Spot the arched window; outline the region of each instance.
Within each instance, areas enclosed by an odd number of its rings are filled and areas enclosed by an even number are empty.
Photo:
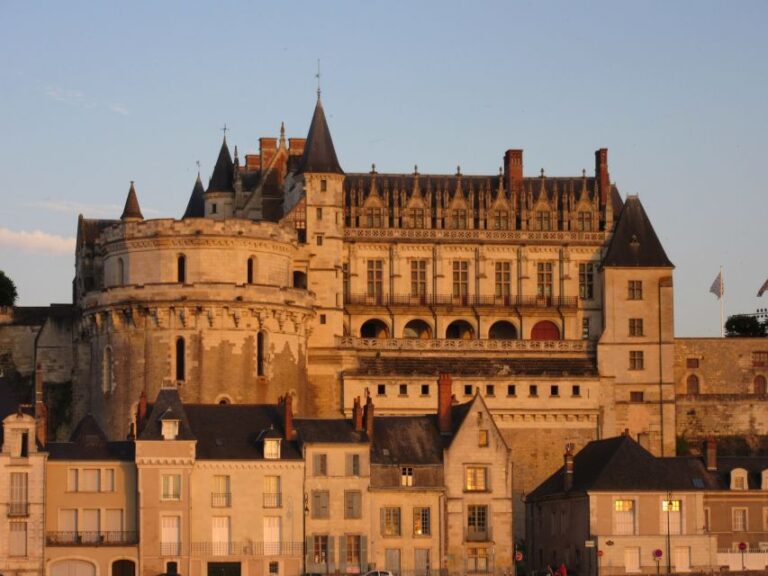
[[[178,381],[185,381],[185,341],[183,337],[179,337],[176,341],[175,378]]]
[[[135,576],[136,572],[136,567],[135,563],[131,560],[116,560],[112,565],[112,576]]]
[[[754,394],[759,395],[765,395],[768,393],[767,386],[766,377],[762,375],[757,375],[754,380]]]
[[[557,325],[551,321],[541,321],[535,324],[531,332],[531,340],[560,340],[560,331]]]
[[[513,324],[507,321],[497,321],[489,328],[489,339],[517,339],[517,329]]]
[[[415,319],[408,322],[405,326],[403,332],[403,338],[428,339],[432,338],[432,331],[430,326],[426,321]]]
[[[456,320],[451,322],[446,329],[446,333],[445,337],[448,339],[459,339],[466,340],[474,338],[474,330],[471,324],[464,320]]]
[[[113,354],[111,346],[105,346],[103,357],[102,390],[104,394],[108,394],[114,390]]]
[[[700,390],[699,380],[698,376],[692,374],[687,377],[686,383],[686,393],[690,395],[699,394]]]
[[[383,321],[376,319],[371,319],[362,324],[360,331],[360,336],[363,338],[389,338],[389,330],[387,325]]]
[[[186,259],[185,255],[179,255],[177,259],[177,282],[182,283],[186,283]]]
[[[250,257],[247,262],[247,284],[254,284],[254,258]]]
[[[257,367],[257,376],[265,376],[265,341],[266,339],[264,331],[260,331],[257,335],[257,357],[256,361]]]
[[[50,575],[53,576],[95,576],[96,572],[96,566],[90,562],[88,562],[81,560],[62,560],[51,564]]]
[[[125,284],[125,277],[124,262],[122,258],[118,258],[118,285],[122,286],[123,285]]]

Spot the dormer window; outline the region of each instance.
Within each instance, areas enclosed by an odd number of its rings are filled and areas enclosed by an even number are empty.
[[[273,439],[266,439],[264,443],[264,455],[265,459],[280,459],[280,439]]]
[[[162,435],[164,440],[174,440],[177,438],[179,430],[179,421],[174,419],[167,419],[162,421]]]
[[[747,472],[745,469],[737,468],[731,471],[731,481],[730,490],[747,490],[748,488]]]
[[[763,470],[761,476],[761,489],[764,490],[768,490],[768,470]]]

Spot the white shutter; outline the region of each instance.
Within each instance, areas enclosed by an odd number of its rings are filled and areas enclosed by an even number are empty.
[[[82,469],[80,476],[80,480],[79,491],[95,492],[99,492],[99,485],[100,469]]]
[[[674,568],[676,572],[686,572],[690,571],[690,547],[676,547],[674,550]]]
[[[178,555],[180,552],[180,517],[176,516],[163,516],[161,519],[161,553],[164,555]]]
[[[82,516],[82,524],[81,529],[83,542],[99,543],[100,537],[100,511],[97,509],[84,509]]]
[[[78,530],[77,521],[77,510],[73,509],[59,509],[59,518],[58,523],[59,531],[64,532],[70,532],[74,533]]]
[[[640,548],[636,547],[627,547],[624,551],[625,571],[626,573],[639,572],[640,570]]]
[[[229,555],[230,539],[230,517],[212,517],[212,541],[213,547],[212,554],[216,556]]]
[[[264,555],[276,555],[280,554],[281,530],[281,517],[263,517],[264,549]]]

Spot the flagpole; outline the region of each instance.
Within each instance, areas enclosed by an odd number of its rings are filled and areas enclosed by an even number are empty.
[[[725,337],[724,318],[724,286],[723,267],[721,264],[720,269],[720,306],[720,317],[721,337]]]

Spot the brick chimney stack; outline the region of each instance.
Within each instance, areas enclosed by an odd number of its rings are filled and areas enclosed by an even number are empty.
[[[705,442],[705,459],[706,467],[708,471],[717,471],[717,443],[715,437],[709,437]]]
[[[438,426],[441,434],[450,434],[452,430],[451,414],[452,400],[452,380],[450,374],[446,373],[440,373],[438,381]]]
[[[287,392],[283,399],[283,427],[286,440],[292,440],[294,434],[292,403],[292,395]]]
[[[564,459],[564,483],[563,488],[565,492],[569,492],[572,488],[573,484],[574,464],[573,453],[573,443],[567,443],[565,448]]]
[[[36,366],[35,375],[35,409],[36,431],[36,438],[41,445],[45,446],[47,438],[47,410],[43,398],[43,374],[42,365],[39,361]]]
[[[515,212],[518,212],[521,200],[520,196],[523,188],[523,149],[510,149],[505,152],[504,159],[504,169],[507,193],[513,205]]]
[[[600,202],[601,206],[605,206],[607,201],[610,188],[610,180],[608,170],[608,148],[601,148],[595,152],[595,176],[597,185],[597,189],[600,195]]]
[[[352,415],[354,430],[359,433],[363,431],[363,412],[361,404],[360,398],[359,396],[354,398]]]
[[[135,432],[137,437],[144,428],[146,422],[147,412],[147,400],[146,391],[142,390],[139,401],[137,409],[136,428]]]
[[[364,410],[365,429],[369,439],[371,442],[373,438],[374,426],[374,405],[370,395],[367,395]]]

